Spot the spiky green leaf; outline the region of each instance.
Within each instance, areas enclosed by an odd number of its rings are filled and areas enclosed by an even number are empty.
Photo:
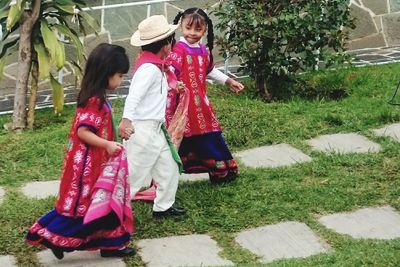
[[[57,41],[56,46],[56,56],[55,61],[57,69],[58,70],[62,69],[64,67],[65,61],[65,47],[63,43],[59,41]]]
[[[58,24],[53,26],[68,39],[73,43],[77,51],[77,55],[78,59],[79,62],[83,62],[84,48],[82,43],[78,37],[76,33],[75,35],[67,26]]]
[[[55,7],[61,11],[62,11],[68,14],[72,14],[70,15],[74,14],[74,6],[66,5],[60,5],[56,4]]]
[[[73,1],[77,6],[78,9],[80,6],[86,6],[86,5],[85,1],[81,0],[73,0]]]
[[[56,114],[60,114],[62,112],[64,104],[64,92],[63,87],[50,73],[50,84],[52,88],[53,103],[54,107],[54,111]]]
[[[23,10],[19,4],[18,5],[18,1],[17,0],[17,4],[11,5],[9,9],[6,26],[6,28],[9,32],[18,21],[19,21],[22,14]]]
[[[79,15],[84,21],[90,27],[94,30],[96,31],[98,30],[100,26],[97,20],[95,19],[86,12],[80,12]]]
[[[55,0],[55,2],[54,0],[55,4],[59,5],[68,6],[74,6],[75,4],[73,0]]]
[[[9,11],[9,9],[5,9],[3,10],[4,9],[0,10],[0,20],[2,20],[8,17]]]
[[[49,78],[51,65],[50,63],[50,59],[46,50],[42,43],[35,43],[34,46],[34,48],[37,54],[39,69],[39,78],[41,79],[45,79]]]
[[[11,1],[12,0],[2,0],[0,3],[0,7],[1,11],[3,9],[8,9],[9,5]]]
[[[6,57],[2,57],[4,58],[0,58],[0,80],[2,80],[3,76],[4,69],[5,63],[5,61]]]
[[[55,61],[57,56],[59,53],[57,43],[59,42],[57,38],[56,33],[50,29],[48,24],[46,20],[42,19],[41,18],[40,25],[40,29],[44,43],[46,48],[49,52],[50,56],[51,59]]]
[[[6,56],[11,54],[12,52],[16,51],[18,47],[19,39],[17,38],[8,42],[3,45],[1,43],[2,47],[0,51],[0,58],[2,58]]]
[[[69,61],[71,62],[66,62],[66,63],[71,69],[74,75],[74,76],[81,77],[82,77],[82,72],[83,72],[81,67],[78,63],[74,61]]]

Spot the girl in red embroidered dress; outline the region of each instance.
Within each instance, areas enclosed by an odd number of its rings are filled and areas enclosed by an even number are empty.
[[[84,223],[83,221],[93,197],[94,186],[102,170],[103,165],[107,162],[109,158],[118,155],[123,148],[122,144],[115,142],[110,102],[106,98],[106,89],[115,90],[121,83],[123,76],[129,69],[129,61],[124,48],[116,45],[106,44],[100,44],[93,50],[88,59],[77,102],[77,109],[68,139],[64,162],[58,199],[53,210],[38,220],[29,230],[27,237],[27,242],[34,245],[40,244],[51,249],[55,256],[59,259],[63,259],[63,253],[78,250],[90,250],[101,249],[101,255],[105,257],[133,255],[134,250],[126,247],[129,241],[134,227],[123,225],[114,211],[89,223]]]
[[[175,44],[169,57],[175,70],[178,80],[182,81],[188,89],[189,97],[188,113],[186,127],[179,151],[184,168],[184,172],[189,173],[209,172],[211,183],[229,182],[235,179],[238,171],[236,162],[233,158],[222,136],[222,130],[206,92],[207,87],[206,80],[207,77],[228,85],[232,91],[238,93],[245,88],[242,84],[230,78],[221,72],[214,68],[212,53],[214,36],[212,22],[208,16],[202,9],[196,8],[189,8],[175,17],[174,24],[178,24],[181,20],[181,27],[183,38]],[[167,126],[171,120],[175,112],[179,99],[179,93],[175,90],[169,90],[166,115]],[[207,31],[208,49],[200,41]]]

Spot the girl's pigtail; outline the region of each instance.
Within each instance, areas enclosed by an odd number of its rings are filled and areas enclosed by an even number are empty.
[[[179,21],[183,14],[183,12],[178,12],[178,13],[174,19],[173,22],[174,25],[178,25]]]
[[[211,20],[207,14],[203,9],[198,8],[196,11],[197,14],[201,15],[204,19],[206,23],[208,28],[207,41],[207,46],[209,49],[210,66],[213,66],[213,56],[212,52],[214,45],[214,33],[213,24]]]
[[[212,52],[214,45],[214,34],[213,25],[211,20],[207,15],[205,18],[208,26],[207,43],[208,49],[209,47],[210,61],[210,66],[214,65],[213,64],[213,56]]]
[[[204,20],[207,25],[208,30],[207,37],[207,46],[209,50],[210,67],[211,66],[213,66],[213,56],[212,51],[214,47],[214,33],[213,24],[211,20],[207,14],[203,9],[199,8],[189,8],[183,12],[179,12],[175,18],[173,22],[175,25],[179,23],[179,20],[187,15],[191,15],[194,14],[203,17]]]

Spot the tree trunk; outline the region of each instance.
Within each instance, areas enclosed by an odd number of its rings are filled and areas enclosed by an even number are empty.
[[[38,83],[39,72],[38,69],[38,64],[36,60],[32,62],[31,81],[30,96],[29,100],[28,111],[27,121],[28,127],[29,129],[33,129],[35,117],[35,108],[37,99]],[[33,53],[33,57],[35,57],[35,53]]]
[[[26,126],[26,100],[30,69],[31,69],[31,37],[33,25],[34,25],[38,18],[41,4],[41,0],[32,0],[32,10],[25,10],[22,15],[20,23],[20,42],[18,56],[18,66],[16,86],[14,102],[13,119],[11,124],[9,128],[16,132],[21,132]]]
[[[30,25],[30,20],[23,19],[20,26],[20,41],[18,57],[18,68],[17,75],[16,88],[14,102],[13,121],[12,130],[17,131],[21,131],[26,125],[26,103],[27,89],[31,64],[31,33],[32,25]]]
[[[271,102],[273,97],[269,91],[267,87],[267,80],[265,77],[257,76],[255,78],[256,87],[259,94],[262,98],[268,102]]]

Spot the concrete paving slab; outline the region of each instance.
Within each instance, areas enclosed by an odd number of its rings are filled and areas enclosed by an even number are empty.
[[[400,213],[388,205],[382,207],[361,209],[354,212],[342,213],[338,213],[321,217],[318,221],[328,228],[333,230],[341,234],[348,234],[354,238],[365,239],[369,238],[376,239],[383,239],[385,240],[399,238],[400,236]]]
[[[14,257],[10,255],[6,255],[4,256],[0,256],[0,266],[3,267],[16,267],[17,265],[16,266],[16,261]]]
[[[289,220],[288,222],[284,222],[243,231],[238,234],[235,239],[240,245],[255,254],[261,257],[261,262],[265,263],[269,263],[275,260],[287,258],[307,257],[313,255],[326,252],[330,249],[329,245],[318,237],[306,224]]]
[[[200,181],[209,180],[209,174],[207,173],[200,173],[196,174],[182,174],[180,177],[180,181]]]
[[[57,196],[58,194],[60,182],[59,180],[56,180],[52,181],[43,181],[27,183],[26,185],[21,188],[22,193],[26,196],[30,198],[44,199],[51,196]]]
[[[373,131],[376,135],[381,136],[389,137],[395,140],[396,141],[400,142],[400,123],[396,123],[394,124],[388,125],[384,127],[378,129],[374,129]]]
[[[149,267],[163,267],[167,266],[171,267],[186,266],[230,266],[234,265],[231,261],[221,258],[218,254],[221,250],[213,239],[206,235],[189,235],[185,236],[177,236],[155,239],[145,239],[138,242],[140,249],[138,252],[143,260],[147,265]]]
[[[287,144],[276,144],[278,145],[264,146],[255,148],[243,151],[238,153],[233,156],[239,160],[246,166],[255,168],[262,167],[276,167],[293,165],[293,164],[312,161],[312,158],[305,154],[299,150]]]
[[[361,135],[354,133],[349,133],[345,134],[339,134],[325,135],[314,138],[307,141],[311,147],[315,150],[323,152],[332,153],[338,153],[342,154],[351,153],[366,153],[379,152],[382,147],[378,144],[371,141],[365,137]]]
[[[4,200],[5,192],[5,191],[1,186],[0,188],[0,203]]]
[[[45,250],[37,253],[38,259],[42,267],[124,267],[126,266],[124,262],[121,258],[105,258],[101,257],[99,251],[76,251],[69,253],[64,253],[64,258],[61,260],[57,260],[50,250]]]

